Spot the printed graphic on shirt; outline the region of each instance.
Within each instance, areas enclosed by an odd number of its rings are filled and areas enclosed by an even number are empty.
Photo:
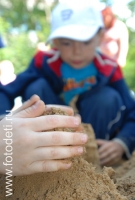
[[[73,97],[82,93],[88,90],[89,90],[97,84],[97,73],[98,73],[96,68],[95,67],[93,63],[92,63],[85,67],[81,69],[75,69],[70,66],[66,63],[63,63],[61,69],[62,76],[64,81],[64,85],[63,92],[61,95],[67,105],[71,101]]]
[[[91,88],[91,85],[95,85],[96,83],[96,77],[95,76],[91,76],[91,77],[86,78],[86,80],[83,80],[79,82],[75,82],[77,81],[73,78],[73,79],[70,78],[66,80],[64,80],[65,84],[64,87],[63,91],[64,89],[64,92],[66,92],[70,90],[78,88],[82,88],[86,86],[87,84],[88,88]]]

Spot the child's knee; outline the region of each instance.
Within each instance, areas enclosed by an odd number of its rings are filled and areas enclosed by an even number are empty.
[[[45,80],[47,79],[41,78],[40,78],[33,83],[33,87],[36,86],[39,90],[39,88],[42,89],[49,87],[49,85],[47,81]]]
[[[114,89],[110,87],[106,87],[102,89],[101,90],[97,96],[97,100],[99,105],[106,109],[114,109],[112,108],[117,107],[119,109],[123,104],[122,98],[120,96],[118,92]]]
[[[40,96],[41,99],[41,93],[42,95],[43,91],[46,91],[49,86],[46,80],[42,78],[40,78],[34,81],[28,85],[27,86],[25,89],[23,96],[24,101],[25,100],[29,99],[32,95],[36,94]]]

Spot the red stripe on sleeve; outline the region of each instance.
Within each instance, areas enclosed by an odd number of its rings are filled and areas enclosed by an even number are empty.
[[[114,82],[122,79],[123,77],[122,71],[120,67],[118,66],[115,71],[114,74],[111,79],[111,82]]]
[[[42,68],[44,56],[46,56],[47,54],[48,57],[51,56],[46,53],[48,52],[39,51],[35,54],[34,58],[35,66],[38,68]]]

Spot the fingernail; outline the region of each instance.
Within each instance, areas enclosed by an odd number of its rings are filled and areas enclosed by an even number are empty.
[[[32,105],[32,108],[36,109],[38,107],[39,103],[39,101],[36,102],[36,103]]]
[[[75,119],[74,117],[74,124],[78,126],[80,123],[80,118],[76,117]]]
[[[81,137],[81,141],[84,143],[87,142],[88,138],[89,137],[85,134],[84,133]]]
[[[71,163],[66,163],[65,165],[65,169],[69,169],[71,167]]]
[[[77,150],[79,154],[82,154],[83,152],[83,147],[79,147],[78,150]]]

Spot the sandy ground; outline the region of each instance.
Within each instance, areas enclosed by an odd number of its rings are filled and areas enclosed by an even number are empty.
[[[5,176],[0,174],[0,200],[7,200],[5,199],[14,200],[135,200],[135,152],[129,161],[123,163],[118,167],[113,168],[109,167],[104,167],[102,170],[99,165],[99,161],[98,157],[97,146],[95,142],[95,138],[93,130],[90,125],[83,125],[83,131],[87,133],[89,137],[89,140],[86,146],[86,154],[81,157],[72,158],[73,164],[70,170],[56,172],[46,173],[40,173],[32,175],[26,176],[16,177],[12,177],[13,185],[13,196],[6,198],[5,195]],[[51,113],[54,114],[64,114],[60,111],[52,110]],[[67,131],[66,129],[63,130]]]

